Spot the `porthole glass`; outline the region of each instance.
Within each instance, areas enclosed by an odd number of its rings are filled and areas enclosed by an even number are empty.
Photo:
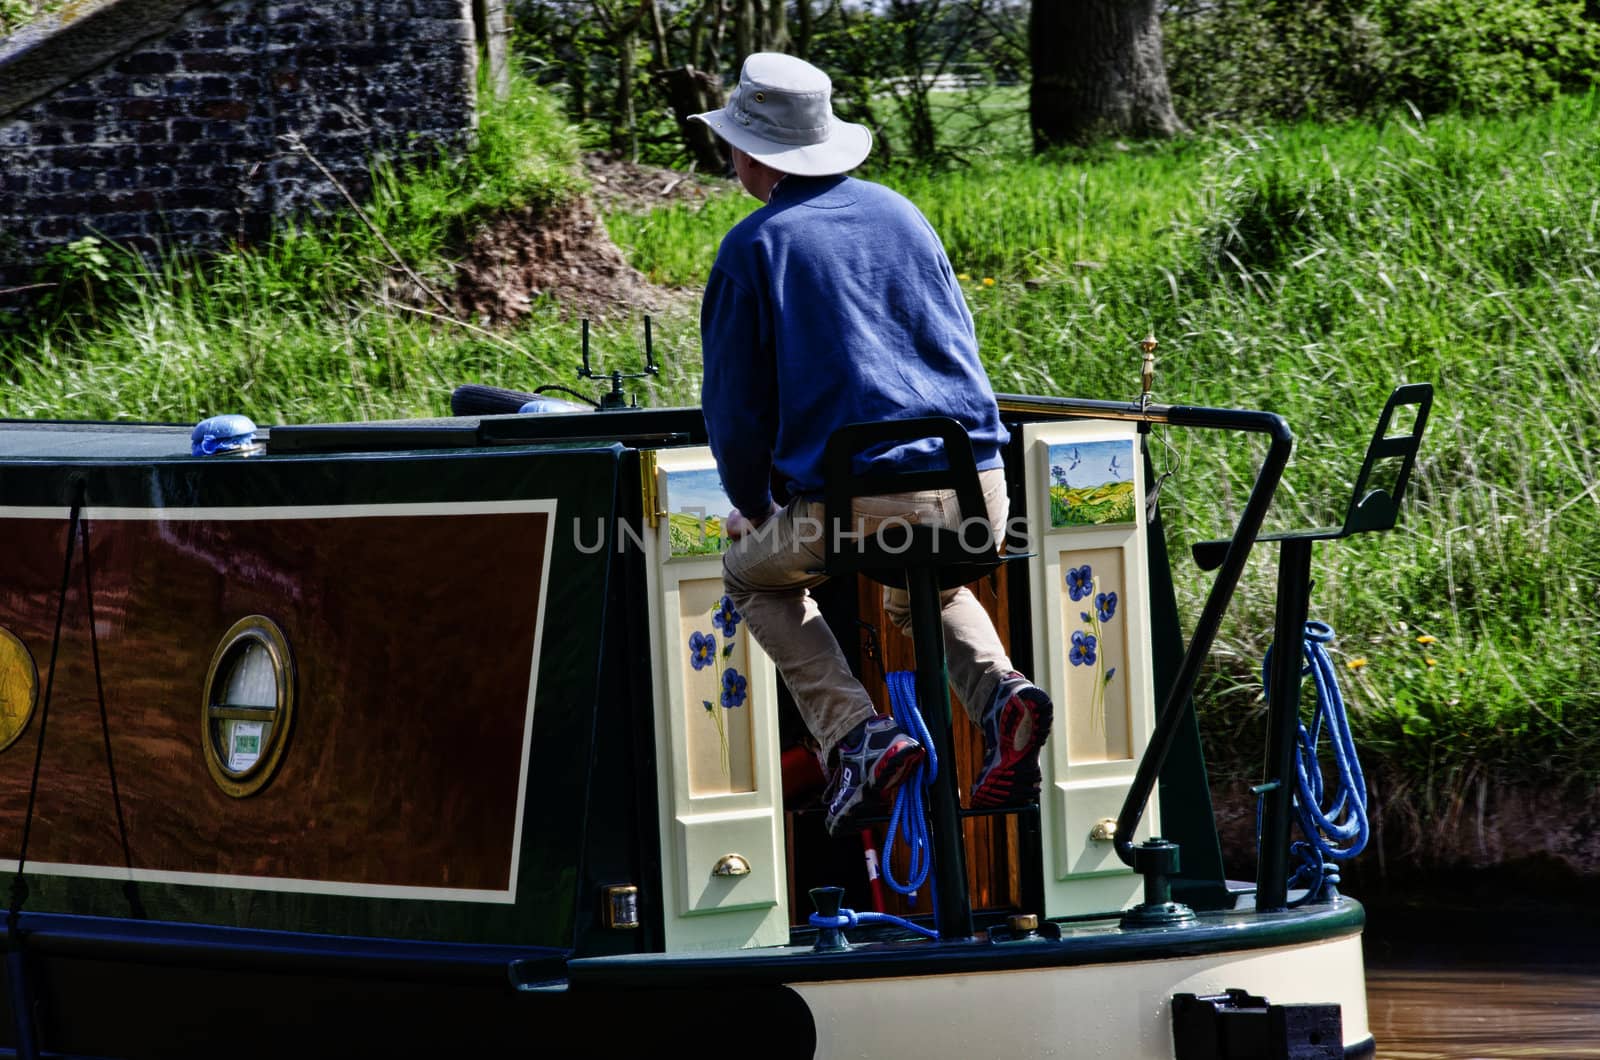
[[[213,656],[206,682],[202,738],[209,770],[222,791],[242,798],[261,789],[274,773],[283,753],[292,721],[294,700],[294,670],[289,646],[279,626],[263,616],[252,615],[236,623],[223,638]]]
[[[37,668],[31,655],[19,639],[7,629],[0,627],[0,752],[9,747],[27,727],[38,701],[38,681]]]

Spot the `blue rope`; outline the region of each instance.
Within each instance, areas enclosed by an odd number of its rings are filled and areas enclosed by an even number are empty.
[[[1333,630],[1325,622],[1307,621],[1302,651],[1306,661],[1300,675],[1311,675],[1316,691],[1316,709],[1310,730],[1299,719],[1296,755],[1297,790],[1294,807],[1305,840],[1293,843],[1290,850],[1303,860],[1289,880],[1290,886],[1305,886],[1308,892],[1290,906],[1303,903],[1322,893],[1325,885],[1336,887],[1340,881],[1337,863],[1360,854],[1368,842],[1367,790],[1332,661],[1325,647],[1333,638]],[[1337,785],[1327,792],[1317,750],[1325,731],[1333,753]],[[1270,646],[1263,660],[1263,685],[1270,688]],[[1323,809],[1331,796],[1332,804]]]
[[[886,837],[882,869],[883,878],[891,889],[903,895],[913,894],[926,882],[931,865],[932,850],[925,810],[925,794],[938,775],[938,759],[934,743],[916,705],[915,674],[910,671],[897,671],[886,674],[892,712],[899,725],[920,742],[927,752],[924,762],[919,765],[910,780],[898,788]],[[902,823],[904,827],[904,841],[908,850],[907,882],[902,884],[894,878],[892,866],[893,854]]]
[[[826,917],[819,913],[810,914],[809,921],[812,925],[819,928],[829,927],[846,928],[863,924],[886,923],[894,924],[931,939],[939,939],[937,931],[916,924],[910,921],[890,914],[871,912],[859,912],[842,906],[837,917]]]

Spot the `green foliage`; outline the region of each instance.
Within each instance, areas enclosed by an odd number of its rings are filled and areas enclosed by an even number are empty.
[[[1600,26],[1585,20],[1585,3],[1574,0],[1379,0],[1374,10],[1394,54],[1387,91],[1390,97],[1408,100],[1427,112],[1453,106],[1472,111],[1512,111],[1550,99],[1563,89],[1585,88],[1600,77]]]
[[[1420,123],[1406,111],[1372,124],[1286,125],[1251,134],[1220,131],[1177,144],[1010,162],[990,158],[948,173],[891,170],[887,178],[922,207],[944,239],[973,312],[990,377],[1000,391],[1128,399],[1138,393],[1139,338],[1159,337],[1157,401],[1276,410],[1289,420],[1298,441],[1268,529],[1337,523],[1379,406],[1397,381],[1433,381],[1439,395],[1398,530],[1318,547],[1312,613],[1339,631],[1334,647],[1363,747],[1436,786],[1479,767],[1534,781],[1600,775],[1600,659],[1592,637],[1600,617],[1600,219],[1600,94],[1562,99],[1517,117],[1455,116]],[[179,257],[131,278],[130,294],[0,344],[11,373],[0,414],[187,420],[237,410],[265,423],[440,414],[455,383],[478,381],[524,389],[571,374],[573,330],[545,311],[511,333],[481,333],[396,304],[384,292],[401,279],[387,250],[349,218],[332,226],[286,232],[258,252],[228,254],[202,268]],[[1151,443],[1158,470],[1175,471],[1161,493],[1184,606],[1194,615],[1210,581],[1182,566],[1187,543],[1230,531],[1262,450],[1242,440],[1157,429]],[[1214,761],[1247,773],[1256,767],[1229,750],[1260,745],[1259,662],[1270,636],[1276,558],[1264,548],[1249,567],[1200,697]],[[393,180],[373,213],[393,244],[420,255],[494,203],[541,202],[572,180],[561,165],[514,193],[495,190],[509,163],[444,169],[445,191],[424,191],[425,173]],[[613,235],[657,282],[700,288],[725,230],[756,203],[733,189],[703,205],[607,218]],[[656,316],[664,374],[642,398],[657,405],[698,400],[698,327],[692,312]],[[597,348],[634,348],[638,326],[624,320],[601,330]],[[106,289],[91,256],[77,263],[80,279]],[[480,150],[493,159],[497,133],[486,115]],[[110,283],[134,269],[110,253]],[[418,256],[410,263],[426,277],[441,267]],[[504,143],[532,140],[512,122]]]
[[[1381,114],[1404,103],[1428,114],[1456,108],[1474,112],[1510,112],[1552,99],[1561,90],[1584,89],[1600,75],[1600,28],[1581,0],[1229,0],[1219,3],[1184,0],[1166,6],[1163,21],[1168,78],[1179,112],[1192,124],[1264,120],[1336,119]]]
[[[785,50],[827,69],[834,81],[834,104],[841,116],[873,129],[877,162],[949,163],[986,151],[994,141],[987,128],[995,119],[1026,130],[1026,112],[995,108],[995,97],[1010,96],[1027,68],[1027,5],[1021,0],[963,0],[959,3],[888,0],[881,4],[812,4],[809,24],[795,12],[787,19],[787,41],[774,45],[767,3],[753,5],[749,38],[753,50]],[[661,17],[666,53],[661,59],[639,5],[608,0],[525,0],[511,5],[514,43],[524,65],[562,99],[586,146],[611,149],[653,164],[685,165],[690,157],[655,72],[687,65],[719,75],[724,86],[735,82],[744,56],[739,53],[741,6],[718,8],[714,0],[662,0],[654,6]],[[945,121],[953,105],[967,111],[962,122]],[[946,92],[955,83],[968,85],[966,92]],[[1002,134],[1014,139],[1015,127]]]
[[[543,208],[571,197],[582,187],[577,165],[578,141],[555,103],[525,78],[515,77],[505,99],[496,100],[486,84],[479,84],[480,114],[475,140],[470,151],[445,153],[424,163],[380,164],[374,172],[374,195],[370,212],[377,226],[395,239],[408,259],[425,260],[438,255],[443,247],[484,217],[526,207]]]
[[[1086,526],[1132,522],[1135,517],[1133,484],[1129,482],[1118,482],[1087,488],[1052,485],[1049,490],[1052,526],[1082,525]]]
[[[61,9],[66,6],[67,0],[0,0],[0,39],[9,36],[29,23]]]
[[[1446,786],[1465,769],[1489,768],[1506,777],[1563,781],[1600,775],[1600,655],[1592,646],[1600,615],[1600,293],[1599,94],[1560,100],[1519,118],[1451,117],[1420,124],[1406,112],[1378,124],[1280,126],[1269,134],[1215,134],[1184,143],[1063,160],[985,163],[947,173],[890,173],[939,229],[964,285],[991,378],[1000,391],[1127,399],[1138,393],[1139,338],[1159,337],[1157,400],[1273,410],[1286,416],[1298,441],[1268,529],[1338,523],[1379,408],[1395,383],[1431,380],[1438,396],[1399,528],[1318,548],[1312,615],[1333,625],[1361,745],[1429,785]],[[1263,450],[1240,440],[1158,429],[1151,444],[1158,469],[1176,469],[1162,493],[1183,605],[1195,615],[1210,581],[1183,566],[1188,543],[1230,532]],[[1264,548],[1251,562],[1202,689],[1203,722],[1215,764],[1251,775],[1263,725],[1258,666],[1271,635],[1276,556]],[[703,283],[722,231],[756,204],[733,194],[695,211],[683,207],[613,222],[613,234],[666,282]],[[676,394],[694,401],[693,378]]]

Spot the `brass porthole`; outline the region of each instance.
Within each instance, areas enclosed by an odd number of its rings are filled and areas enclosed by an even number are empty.
[[[223,637],[212,658],[206,679],[202,716],[202,739],[207,765],[215,782],[228,795],[242,798],[256,793],[269,781],[283,756],[292,724],[295,700],[295,670],[288,642],[280,628],[266,616],[251,615],[237,622]]]
[[[10,630],[0,627],[0,752],[10,747],[27,727],[38,701],[38,677],[36,664],[26,647]]]

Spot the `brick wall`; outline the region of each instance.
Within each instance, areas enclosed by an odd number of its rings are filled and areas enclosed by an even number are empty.
[[[211,247],[264,235],[274,220],[343,201],[318,163],[359,197],[366,190],[368,166],[375,153],[433,153],[439,144],[459,142],[474,121],[476,61],[471,0],[325,0],[315,3],[233,0],[217,3],[152,0],[104,0],[102,10],[122,24],[102,24],[97,33],[63,25],[24,49],[0,47],[0,290],[25,285],[50,248],[92,233],[148,249],[174,243]]]

